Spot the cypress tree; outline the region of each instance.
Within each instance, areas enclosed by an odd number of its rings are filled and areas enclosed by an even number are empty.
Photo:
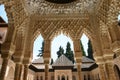
[[[44,42],[43,40],[41,50],[37,50],[39,51],[39,55],[38,53],[37,57],[42,57],[44,52]]]
[[[66,51],[65,56],[74,63],[74,55],[72,49],[71,51],[71,46],[69,42],[67,42]]]
[[[58,59],[63,53],[64,55],[64,50],[60,45],[59,50],[58,52],[57,50]]]
[[[88,51],[88,56],[87,57],[93,60],[94,60],[93,55],[92,45],[90,39],[88,42],[88,48],[87,53]]]
[[[51,58],[51,63],[50,64],[52,65],[54,61],[53,62],[53,58]]]
[[[83,56],[86,56],[86,54],[84,50],[83,45],[80,39],[80,42],[82,53]]]

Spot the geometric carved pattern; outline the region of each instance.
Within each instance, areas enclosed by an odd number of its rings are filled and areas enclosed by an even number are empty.
[[[51,3],[47,1],[43,0],[25,0],[25,2],[26,10],[30,12],[27,13],[32,14],[36,13],[44,15],[45,14],[65,14],[63,15],[68,14],[74,14],[72,13],[76,14],[80,14],[86,12],[87,10],[91,10],[97,6],[95,5],[98,5],[101,0],[77,0],[73,2],[66,4],[59,4]]]

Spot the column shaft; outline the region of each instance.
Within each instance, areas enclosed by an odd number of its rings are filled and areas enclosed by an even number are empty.
[[[48,80],[48,75],[49,69],[48,64],[45,64],[45,80]]]
[[[115,75],[113,64],[114,63],[106,63],[106,71],[108,78],[108,80],[117,80],[116,76]]]
[[[81,75],[81,65],[79,63],[77,66],[78,78],[78,80],[82,80]]]
[[[23,80],[27,80],[28,78],[28,65],[24,65],[24,71]]]
[[[16,64],[15,69],[14,80],[20,80],[21,76],[21,68],[22,68],[21,64]]]
[[[3,58],[3,61],[1,71],[0,76],[0,80],[5,80],[5,76],[7,69],[7,67],[9,59],[7,58]]]
[[[106,77],[105,71],[104,64],[100,64],[98,65],[100,74],[100,80],[107,80]]]

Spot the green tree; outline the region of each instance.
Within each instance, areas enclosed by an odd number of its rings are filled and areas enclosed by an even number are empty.
[[[38,53],[37,57],[42,57],[44,52],[44,42],[43,40],[41,50],[37,50],[39,51],[39,55]]]
[[[67,42],[66,51],[65,56],[74,63],[74,55],[72,49],[71,51],[71,46],[69,42]]]
[[[87,57],[93,60],[94,60],[93,55],[92,45],[90,39],[88,42],[88,48],[87,53],[88,51],[88,56]]]
[[[54,62],[52,57],[51,59],[51,64],[50,62],[51,66]]]
[[[58,52],[57,50],[58,59],[63,53],[64,55],[64,50],[60,45],[59,50]]]
[[[83,56],[86,56],[86,54],[83,47],[81,40],[80,41],[80,42],[82,53]]]

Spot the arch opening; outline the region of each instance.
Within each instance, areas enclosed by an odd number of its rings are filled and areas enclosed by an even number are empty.
[[[35,39],[35,40],[33,44],[33,59],[36,59],[43,56],[44,48],[44,40],[41,34]]]
[[[91,40],[87,37],[85,33],[83,33],[80,39],[81,51],[82,49],[83,56],[85,56],[93,60],[94,60],[93,54],[93,50]]]
[[[4,4],[1,4],[0,7],[0,17],[4,19],[3,20],[7,23],[8,23],[8,20],[7,13],[6,13]]]
[[[51,58],[55,61],[59,56],[58,52],[63,52],[60,54],[64,54],[65,55],[67,51],[66,52],[67,48],[67,45],[69,45],[72,52],[73,51],[74,54],[73,47],[73,41],[68,37],[62,33],[57,36],[55,37],[54,38],[51,43]]]

